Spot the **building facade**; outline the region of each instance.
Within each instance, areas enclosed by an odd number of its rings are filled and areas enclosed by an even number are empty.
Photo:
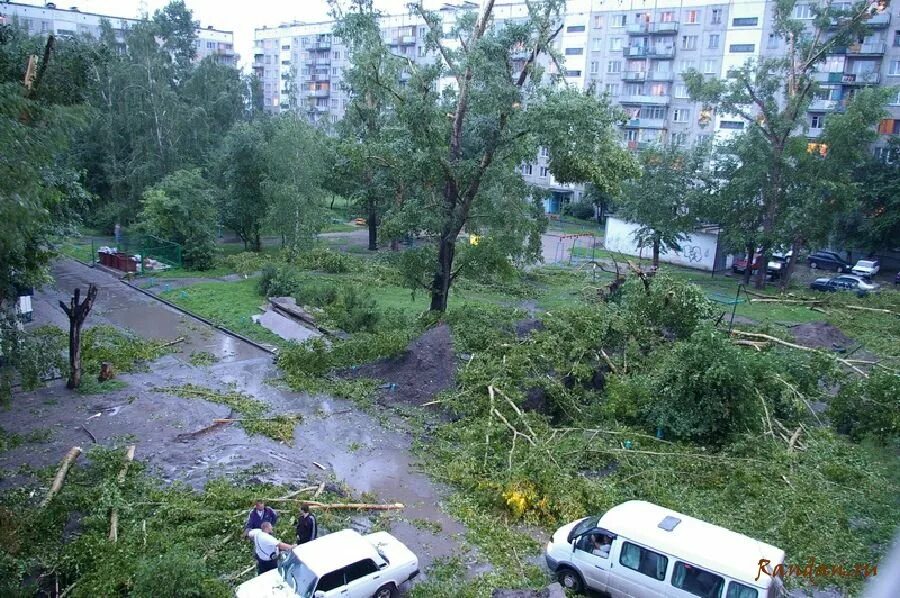
[[[103,20],[109,21],[118,42],[124,49],[126,30],[140,22],[140,19],[106,15],[80,11],[76,6],[68,9],[57,8],[55,3],[49,2],[42,6],[31,5],[13,2],[0,2],[0,23],[16,23],[32,35],[79,36],[85,35],[97,38],[101,35],[101,24]],[[199,61],[211,55],[221,64],[236,66],[239,58],[234,49],[233,32],[208,27],[196,29],[196,60]]]

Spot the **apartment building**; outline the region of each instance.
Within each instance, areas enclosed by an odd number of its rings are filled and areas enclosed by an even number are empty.
[[[84,35],[99,38],[103,19],[109,21],[119,44],[124,48],[125,40],[124,31],[141,21],[138,19],[84,12],[73,6],[67,9],[57,8],[55,3],[49,2],[42,6],[11,2],[0,2],[0,23],[16,23],[33,35],[79,36]],[[236,67],[239,57],[234,51],[233,32],[216,29],[211,26],[196,29],[197,39],[196,44],[197,52],[195,60],[199,61],[212,55],[218,63]]]
[[[545,65],[549,73],[560,74],[569,86],[603,95],[621,106],[628,117],[621,130],[622,142],[634,150],[652,143],[690,144],[711,138],[723,139],[741,132],[747,124],[740,118],[690,100],[683,76],[691,68],[711,77],[723,78],[749,60],[784,53],[783,40],[772,31],[774,0],[569,0],[556,45],[564,60],[563,74],[552,64]],[[340,79],[349,60],[348,51],[333,34],[334,21],[312,23],[297,22],[255,29],[253,70],[261,77],[267,111],[298,110],[314,122],[337,122],[343,115],[349,99]],[[892,29],[892,17],[900,8],[894,6],[868,20],[868,35],[829,56],[817,75],[822,87],[809,108],[807,133],[812,141],[821,134],[827,115],[842,111],[852,94],[865,85],[900,85],[900,16]],[[407,15],[384,16],[381,23],[383,37],[393,51],[421,63],[435,59],[424,49],[425,25],[417,16]],[[549,171],[549,154],[541,148],[533,160],[520,166],[525,181],[546,189],[545,208],[553,213],[564,203],[581,197],[580,186],[559,184]],[[495,5],[495,25],[527,16],[522,0],[508,0]],[[900,90],[896,90],[890,108],[892,116],[878,127],[883,134],[900,134]],[[478,9],[476,2],[447,3],[439,10],[448,29],[461,11]],[[794,16],[800,20],[813,17],[809,4],[798,4]],[[459,43],[447,37],[446,44]]]

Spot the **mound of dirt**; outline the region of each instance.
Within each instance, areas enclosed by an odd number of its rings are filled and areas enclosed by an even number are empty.
[[[856,343],[835,326],[825,322],[812,322],[791,327],[790,332],[796,342],[804,346],[829,350],[849,350],[855,348]]]
[[[382,380],[388,387],[381,390],[379,401],[386,404],[401,403],[415,405],[421,405],[433,399],[436,394],[455,386],[456,378],[456,359],[453,351],[450,330],[446,323],[427,331],[412,342],[403,353],[395,357],[366,364],[346,374],[349,378],[373,378]]]

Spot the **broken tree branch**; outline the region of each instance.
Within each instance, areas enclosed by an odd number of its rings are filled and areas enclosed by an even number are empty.
[[[70,467],[75,460],[80,455],[82,451],[81,447],[73,446],[65,456],[56,474],[48,493],[40,505],[42,508],[47,506],[52,498],[61,488],[64,482],[67,473]]]
[[[406,506],[400,503],[388,504],[352,503],[341,503],[329,504],[316,501],[302,501],[312,509],[327,509],[350,510],[397,510],[404,509]]]
[[[868,379],[868,374],[852,363],[845,359],[837,357],[830,353],[817,349],[789,342],[767,334],[746,332],[734,329],[730,333],[733,335],[760,339],[794,349],[815,353],[828,356],[851,369],[863,377]]]
[[[117,476],[117,484],[120,485],[124,483],[129,466],[133,462],[136,446],[134,445],[129,445],[126,452],[123,465]],[[117,543],[118,535],[118,527],[119,511],[118,507],[112,507],[110,514],[110,529],[108,538],[110,542]]]

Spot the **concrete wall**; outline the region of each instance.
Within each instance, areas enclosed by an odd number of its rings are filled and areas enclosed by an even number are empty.
[[[731,266],[731,257],[721,257],[716,265],[718,236],[713,233],[696,231],[690,234],[687,240],[682,243],[682,250],[678,252],[673,251],[665,252],[661,249],[659,261],[708,271],[724,269]],[[636,241],[635,234],[641,225],[610,216],[606,220],[604,245],[607,250],[627,255],[636,256],[652,260],[652,247],[639,248]]]

